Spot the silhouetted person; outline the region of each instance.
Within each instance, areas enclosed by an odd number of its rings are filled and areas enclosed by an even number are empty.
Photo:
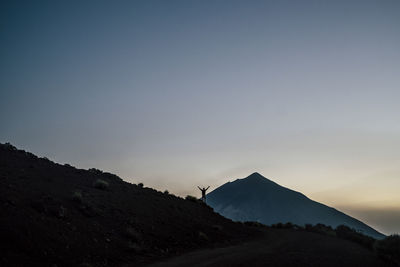
[[[209,186],[206,188],[202,187],[204,188],[200,188],[198,185],[199,190],[203,193],[202,194],[201,200],[205,203],[206,203],[206,192],[209,188],[211,186]]]

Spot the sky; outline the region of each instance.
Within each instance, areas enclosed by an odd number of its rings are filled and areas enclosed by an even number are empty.
[[[400,232],[400,68],[400,1],[326,1],[229,1],[225,0],[205,1],[124,1],[0,1],[0,143],[9,142],[20,148],[61,163],[67,163],[82,168],[96,168],[117,174],[125,180],[180,195],[200,195],[197,186],[211,186],[211,190],[229,181],[245,177],[256,171],[282,185],[303,193],[315,200],[342,210],[387,234]]]

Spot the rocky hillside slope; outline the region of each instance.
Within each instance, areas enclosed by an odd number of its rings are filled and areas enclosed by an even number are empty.
[[[61,165],[18,149],[9,144],[0,144],[0,266],[118,266],[127,263],[143,264],[161,257],[170,256],[201,247],[211,247],[217,244],[226,244],[253,235],[254,231],[239,223],[235,223],[217,214],[210,208],[195,201],[191,201],[138,185],[125,182],[115,175],[94,169],[87,170],[77,169],[68,165]]]

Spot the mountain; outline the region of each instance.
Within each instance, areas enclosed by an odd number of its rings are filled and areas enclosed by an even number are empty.
[[[286,228],[282,229],[266,227],[256,224],[246,224],[234,222],[216,213],[208,206],[191,196],[186,199],[145,187],[141,183],[133,184],[124,181],[116,175],[95,169],[83,170],[66,164],[62,165],[18,149],[9,144],[0,144],[0,266],[118,266],[131,267],[144,266],[153,263],[157,266],[328,266],[392,266],[379,258],[373,247],[375,240],[351,239],[338,235],[325,234],[308,229]],[[256,183],[263,179],[256,178]]]
[[[229,182],[221,186],[207,194],[207,202],[214,210],[222,215],[235,221],[256,221],[268,225],[281,222],[284,223],[289,222],[300,225],[321,223],[329,226],[336,227],[341,224],[346,225],[374,238],[382,240],[385,236],[362,222],[343,213],[335,209],[312,200],[300,193],[281,186],[257,173],[254,173],[243,179],[238,179],[233,182]]]

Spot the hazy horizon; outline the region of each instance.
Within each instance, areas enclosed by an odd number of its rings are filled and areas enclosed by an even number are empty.
[[[115,173],[129,182],[142,182],[147,186],[179,195],[198,195],[197,186],[211,186],[211,190],[229,181],[257,172],[281,185],[303,193],[312,199],[341,210],[387,234],[400,232],[400,110],[400,28],[400,1],[120,1],[111,3],[106,1],[3,1],[0,5],[0,120],[1,124],[0,143],[9,142],[20,148],[61,163],[67,163],[82,168],[96,168]]]

